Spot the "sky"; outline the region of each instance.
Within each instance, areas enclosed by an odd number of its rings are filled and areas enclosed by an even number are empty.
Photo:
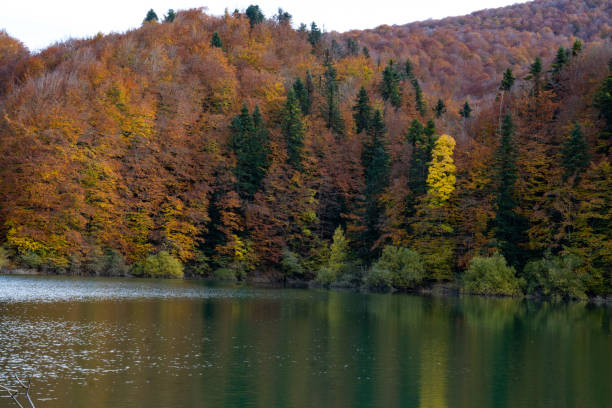
[[[293,22],[296,26],[303,22],[309,25],[313,20],[320,27],[328,31],[346,31],[352,29],[373,28],[383,24],[405,24],[410,22],[468,14],[481,9],[500,7],[524,1],[518,0],[395,0],[304,0],[300,1],[284,0],[223,0],[206,2],[202,0],[114,0],[95,1],[75,0],[8,0],[2,5],[0,13],[0,29],[4,29],[11,36],[20,40],[32,51],[38,51],[52,44],[72,38],[81,38],[94,36],[98,33],[122,32],[140,26],[148,10],[153,8],[161,19],[170,7],[175,10],[206,7],[209,14],[222,15],[226,7],[231,12],[235,9],[243,10],[251,4],[258,4],[267,17],[274,15],[280,6],[293,15]]]

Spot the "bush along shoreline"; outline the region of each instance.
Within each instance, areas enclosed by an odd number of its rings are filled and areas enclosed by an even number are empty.
[[[216,264],[203,255],[195,262],[185,265],[165,250],[149,255],[143,262],[127,265],[121,254],[111,249],[102,252],[91,262],[69,264],[62,269],[38,262],[34,255],[14,260],[10,260],[10,252],[0,246],[0,272],[8,274],[50,274],[80,276],[126,277],[183,279],[201,279],[221,281],[238,281],[298,288],[319,288],[353,290],[372,293],[411,293],[423,295],[463,295],[524,298],[555,301],[587,301],[597,303],[612,303],[612,296],[593,292],[590,288],[601,283],[595,277],[581,269],[583,264],[579,257],[571,254],[552,255],[548,253],[541,259],[529,262],[520,271],[509,265],[501,253],[471,259],[466,269],[453,280],[433,280],[425,258],[414,249],[389,245],[382,249],[379,257],[367,266],[351,253],[349,243],[342,228],[338,227],[328,248],[323,249],[316,262],[304,259],[289,250],[284,250],[279,268],[262,270],[251,264],[246,256],[239,262]]]

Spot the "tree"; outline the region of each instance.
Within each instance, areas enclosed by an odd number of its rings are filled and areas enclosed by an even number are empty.
[[[512,68],[507,68],[505,72],[504,70],[503,77],[503,78],[501,82],[500,89],[501,91],[506,92],[510,91],[515,81],[515,78],[511,69]]]
[[[317,280],[322,283],[327,285],[338,280],[346,270],[349,258],[349,243],[344,233],[343,229],[339,226],[335,230],[330,248],[330,253],[325,265],[321,267],[317,275]]]
[[[419,82],[416,78],[417,77],[413,77],[411,81],[415,94],[415,107],[422,117],[425,115],[426,110],[422,92]]]
[[[427,189],[427,185],[426,181],[428,172],[429,165],[432,159],[432,151],[434,144],[434,136],[435,128],[428,122],[427,131],[416,118],[412,122],[407,134],[407,139],[412,145],[412,152],[409,171],[408,185],[412,193],[414,203],[419,196],[424,195]]]
[[[466,100],[462,108],[459,112],[460,116],[461,116],[466,119],[471,117],[472,108],[470,106],[468,101]]]
[[[309,114],[311,106],[312,100],[311,95],[308,88],[298,76],[293,86],[293,91],[299,103],[302,113],[305,115]],[[309,71],[307,71],[307,80],[312,87],[312,78]]]
[[[287,147],[289,163],[299,170],[302,166],[301,162],[302,158],[302,150],[304,142],[304,128],[302,120],[302,113],[297,99],[294,90],[290,89],[288,93],[285,108],[282,117],[282,130]]]
[[[236,116],[232,122],[231,127],[232,134],[230,140],[230,146],[236,155],[236,165],[234,168],[234,173],[237,179],[236,188],[241,197],[245,199],[251,199],[260,188],[269,163],[268,158],[268,136],[260,113],[257,106],[252,116],[250,115],[247,106],[243,105],[240,114]]]
[[[152,9],[150,9],[147,13],[143,23],[147,22],[151,22],[155,21],[156,22],[158,21],[158,17],[154,10]]]
[[[277,19],[278,24],[289,24],[291,23],[292,15],[281,8],[278,8],[278,12],[276,16],[276,21]]]
[[[522,265],[523,254],[519,245],[525,241],[524,235],[525,225],[524,220],[516,213],[517,203],[515,195],[515,184],[517,179],[516,158],[516,149],[513,138],[515,128],[511,116],[508,112],[503,119],[500,145],[496,154],[497,166],[497,174],[496,179],[497,183],[496,216],[494,221],[495,229],[495,235],[498,245],[509,264],[515,266]]]
[[[451,136],[444,134],[436,140],[432,153],[432,159],[427,178],[427,190],[429,205],[433,207],[439,207],[445,205],[449,199],[455,188],[456,178],[455,174],[456,168],[453,159],[453,153],[456,142]]]
[[[446,107],[442,99],[438,99],[438,101],[434,108],[433,109],[436,118],[440,118],[446,111]]]
[[[532,93],[537,96],[540,92],[542,79],[541,80],[542,70],[542,62],[540,57],[536,57],[533,63],[530,65],[529,74],[525,79],[531,80],[533,83],[532,89]]]
[[[346,47],[348,51],[348,53],[352,56],[358,56],[359,52],[359,45],[356,39],[352,38],[347,38],[346,41]]]
[[[404,72],[405,77],[410,80],[412,80],[414,77],[413,67],[411,62],[410,59],[407,59],[405,63]]]
[[[564,177],[566,179],[573,176],[577,176],[587,168],[590,162],[590,156],[588,150],[588,145],[581,128],[579,124],[575,123],[574,127],[570,134],[569,138],[563,143],[562,150],[562,166],[565,168]]]
[[[221,39],[218,33],[219,32],[215,32],[212,37],[211,42],[211,46],[219,48],[222,48],[223,46]]]
[[[355,106],[353,108],[353,116],[355,121],[355,125],[356,133],[358,134],[368,129],[370,124],[372,113],[372,109],[370,105],[370,101],[367,92],[363,86],[362,86],[359,92]]]
[[[609,153],[610,141],[612,138],[612,58],[609,62],[609,75],[604,80],[598,92],[595,97],[595,106],[599,111],[599,117],[603,119],[604,125],[599,137],[600,143],[597,150],[606,155]]]
[[[327,128],[331,130],[338,135],[344,135],[345,131],[345,125],[339,109],[339,98],[340,100],[337,75],[337,71],[329,57],[325,64],[326,68],[324,75],[324,95],[325,99],[324,116],[326,122]]]
[[[580,40],[575,40],[575,41],[572,46],[572,56],[577,56],[582,50],[582,41]]]
[[[167,13],[164,17],[164,23],[171,23],[175,21],[176,15],[175,11],[173,9],[169,9]]]
[[[402,97],[399,86],[400,84],[400,76],[396,68],[395,69],[394,61],[390,60],[388,64],[385,68],[383,72],[383,81],[381,87],[381,94],[384,100],[389,100],[394,107],[399,108],[401,105]]]
[[[250,5],[246,10],[245,12],[249,20],[251,27],[252,27],[257,24],[259,24],[264,21],[264,16],[258,5]]]
[[[313,47],[313,48],[317,46],[321,41],[322,34],[320,29],[317,26],[315,22],[311,22],[311,28],[307,38]]]

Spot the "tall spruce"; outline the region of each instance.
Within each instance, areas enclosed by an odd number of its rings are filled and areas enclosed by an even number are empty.
[[[370,124],[372,113],[372,109],[370,105],[369,97],[365,87],[362,86],[358,94],[356,103],[353,109],[353,117],[355,121],[355,129],[357,134],[368,129]]]
[[[211,46],[218,48],[222,48],[223,46],[221,39],[218,33],[219,32],[214,32],[211,41]]]
[[[143,23],[148,22],[158,22],[158,17],[156,13],[153,9],[150,9],[147,13]]]
[[[247,16],[249,20],[251,26],[262,23],[265,17],[260,8],[258,5],[251,5],[246,9],[245,13]]]
[[[419,197],[425,194],[427,190],[427,185],[426,181],[428,172],[428,167],[432,157],[432,151],[434,143],[435,126],[432,120],[428,120],[427,127],[423,127],[421,123],[416,119],[414,119],[408,131],[407,137],[412,146],[412,152],[408,176],[408,185],[411,191],[414,202]]]
[[[302,150],[304,143],[304,127],[302,119],[302,113],[299,102],[293,89],[290,89],[288,93],[285,108],[282,117],[282,130],[286,143],[288,155],[288,161],[296,169],[301,170],[302,166]]]
[[[446,111],[446,107],[442,99],[438,99],[437,103],[436,104],[433,109],[434,113],[436,118],[440,118]]]
[[[461,116],[466,119],[470,118],[471,116],[472,109],[467,100],[466,100],[463,106],[459,112],[460,116]]]
[[[494,233],[499,248],[510,265],[521,266],[524,258],[523,251],[518,244],[524,242],[525,221],[517,214],[516,210],[518,206],[515,193],[515,186],[517,179],[517,168],[516,164],[517,152],[513,137],[515,129],[511,116],[508,112],[504,117],[502,124],[500,145],[496,155],[497,166],[496,183],[497,181],[496,214],[494,221]]]
[[[595,97],[595,106],[599,111],[599,116],[604,122],[603,128],[599,136],[599,141],[597,151],[606,155],[608,155],[610,147],[610,143],[612,140],[612,59],[609,60],[609,74],[604,80],[598,92]]]
[[[298,77],[295,82],[293,86],[293,91],[299,103],[301,111],[305,115],[310,114],[311,100],[311,96],[306,86],[302,80]],[[308,71],[307,76],[310,75]]]
[[[426,109],[422,91],[418,80],[416,77],[413,77],[411,81],[415,94],[415,107],[417,111],[421,116],[422,117],[426,116],[425,115]]]
[[[260,189],[269,165],[268,154],[269,149],[268,144],[268,133],[265,127],[260,113],[258,107],[255,108],[253,115],[250,115],[247,106],[243,105],[240,114],[233,119],[231,126],[231,130],[230,147],[236,156],[236,164],[234,168],[234,173],[236,177],[236,190],[243,199],[252,199],[255,193]]]
[[[325,103],[323,110],[324,118],[326,122],[327,128],[331,130],[338,135],[344,135],[345,131],[345,125],[339,107],[339,103],[340,99],[338,82],[337,71],[328,54],[327,56],[325,66],[326,68],[324,74],[324,91]]]
[[[400,89],[400,75],[396,68],[394,61],[390,60],[387,65],[383,71],[383,79],[381,87],[381,94],[384,100],[389,100],[392,106],[399,108],[402,102],[402,97]]]
[[[562,165],[565,170],[564,173],[564,178],[567,179],[573,176],[577,176],[574,182],[577,182],[581,173],[587,168],[590,162],[590,156],[588,150],[588,145],[583,132],[579,124],[575,123],[574,127],[571,132],[568,139],[563,143],[562,150]]]
[[[313,47],[315,47],[321,42],[322,34],[321,30],[320,30],[315,22],[311,22],[311,28],[307,38]]]

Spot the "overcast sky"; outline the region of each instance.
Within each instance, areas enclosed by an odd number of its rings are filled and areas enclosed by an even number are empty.
[[[122,32],[139,26],[150,8],[154,9],[161,18],[170,7],[176,10],[203,7],[207,7],[210,14],[221,15],[227,7],[230,12],[237,8],[243,10],[251,4],[259,4],[267,17],[274,15],[279,6],[292,14],[294,24],[315,22],[328,31],[346,31],[352,29],[372,28],[384,24],[404,24],[408,22],[462,15],[485,8],[494,8],[521,2],[525,0],[362,0],[305,0],[301,1],[283,0],[223,0],[206,2],[202,0],[108,0],[98,1],[76,0],[8,0],[3,2],[0,13],[0,29],[6,30],[8,34],[22,41],[31,51],[37,51],[56,42],[72,38],[90,37],[97,33]]]

